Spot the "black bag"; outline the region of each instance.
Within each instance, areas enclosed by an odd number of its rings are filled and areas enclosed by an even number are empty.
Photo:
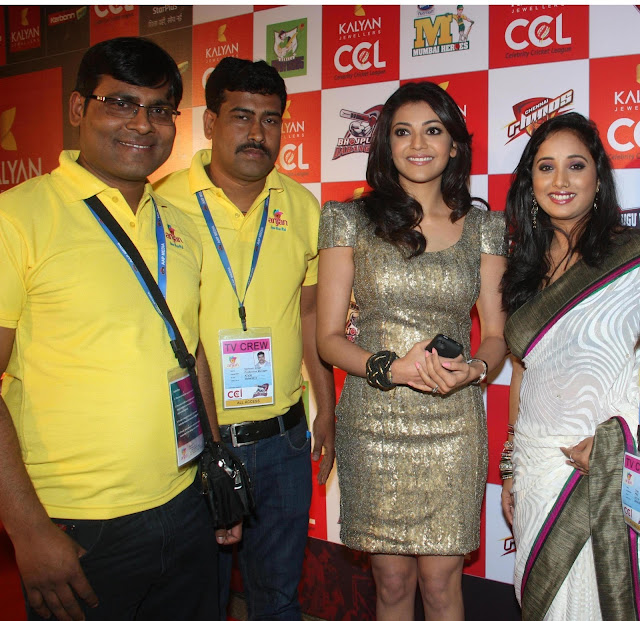
[[[202,485],[202,490],[210,510],[214,525],[218,528],[228,528],[254,512],[255,503],[248,474],[243,463],[227,449],[225,445],[212,440],[206,442],[204,450],[199,459],[198,476]]]
[[[236,457],[222,444],[213,439],[212,432],[200,390],[195,369],[195,358],[189,352],[163,295],[136,247],[114,218],[97,197],[93,196],[85,201],[124,249],[142,277],[158,308],[175,333],[175,339],[170,342],[180,367],[188,370],[204,435],[205,447],[199,458],[198,475],[202,484],[202,492],[211,511],[214,526],[218,528],[230,527],[252,513],[255,507],[249,476],[242,462]]]

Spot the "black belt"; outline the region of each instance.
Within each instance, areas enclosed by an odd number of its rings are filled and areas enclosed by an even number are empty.
[[[227,443],[231,443],[235,447],[252,444],[258,441],[281,433],[292,428],[297,425],[305,414],[303,403],[301,399],[299,402],[290,408],[287,412],[282,415],[265,420],[259,421],[252,421],[220,426],[220,432],[222,440]]]

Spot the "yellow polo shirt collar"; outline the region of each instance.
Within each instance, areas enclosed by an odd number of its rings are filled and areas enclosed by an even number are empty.
[[[82,201],[94,195],[105,194],[112,199],[116,196],[121,197],[114,202],[122,201],[127,205],[119,190],[109,186],[76,162],[81,151],[73,150],[63,150],[59,157],[59,167],[51,172],[51,178],[57,189],[68,202]],[[139,205],[140,208],[152,197],[158,199],[150,183],[146,183]]]
[[[207,169],[211,162],[211,149],[204,149],[196,152],[192,160],[192,164],[188,173],[189,192],[194,195],[199,191],[203,191],[210,190],[227,208],[231,208],[235,212],[240,211],[226,195],[223,190],[214,184],[207,173]],[[245,215],[249,216],[257,207],[262,205],[270,191],[284,192],[284,189],[280,174],[274,167],[266,178],[264,188]]]

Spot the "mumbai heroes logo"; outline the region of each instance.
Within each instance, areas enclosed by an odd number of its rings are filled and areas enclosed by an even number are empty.
[[[531,136],[535,129],[547,120],[556,116],[571,111],[566,107],[573,103],[574,93],[573,88],[554,98],[542,97],[528,99],[513,105],[513,111],[515,119],[507,127],[508,141],[504,144],[507,144],[525,133]]]
[[[466,50],[470,49],[469,38],[474,22],[465,14],[463,5],[459,5],[455,14],[449,12],[434,16],[422,14],[414,20],[415,35],[412,53],[413,57]],[[452,31],[457,27],[457,35],[455,39]]]

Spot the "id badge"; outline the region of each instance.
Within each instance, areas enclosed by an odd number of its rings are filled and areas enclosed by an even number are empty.
[[[204,438],[191,379],[188,372],[180,367],[169,371],[168,375],[169,387],[174,424],[174,433],[178,467],[181,467],[200,455],[204,447]]]
[[[625,452],[624,457],[624,463],[622,475],[622,482],[621,493],[623,510],[625,522],[636,531],[640,533],[640,458],[634,454]]]
[[[219,330],[223,394],[223,405],[224,409],[243,408],[270,405],[274,403],[274,382],[272,338],[270,328],[251,328],[245,331],[239,329]]]

